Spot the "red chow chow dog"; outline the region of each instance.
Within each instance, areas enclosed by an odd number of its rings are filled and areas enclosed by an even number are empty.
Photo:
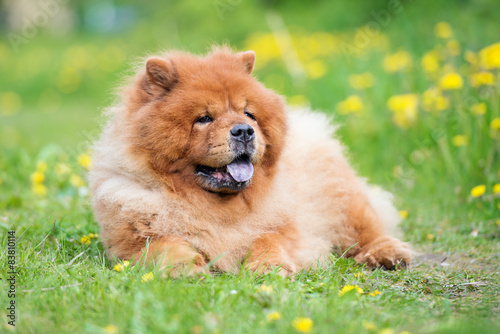
[[[130,85],[124,88],[120,103],[109,110],[110,119],[101,137],[94,146],[93,165],[89,175],[95,216],[100,225],[102,240],[110,257],[158,264],[170,274],[205,272],[212,270],[235,272],[245,267],[262,273],[276,268],[283,275],[289,275],[322,261],[332,252],[348,256],[371,267],[397,268],[409,265],[411,252],[406,244],[391,236],[399,219],[388,192],[369,186],[352,169],[344,156],[342,145],[333,137],[334,129],[323,114],[287,108],[282,97],[266,88],[251,75],[256,55],[251,51],[236,53],[227,48],[219,47],[203,57],[181,52],[171,52],[159,57],[150,57]]]

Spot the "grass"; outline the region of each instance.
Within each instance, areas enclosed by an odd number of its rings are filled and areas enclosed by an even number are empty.
[[[369,13],[388,9],[384,1],[374,1],[362,8],[347,2],[320,2],[311,8],[299,1],[276,2],[273,9],[281,14],[294,42],[306,75],[302,80],[288,73],[264,15],[272,9],[267,5],[233,1],[221,17],[214,11],[213,3],[174,2],[167,7],[150,5],[137,9],[138,19],[124,32],[104,35],[83,29],[70,40],[54,38],[42,32],[15,54],[4,39],[0,48],[0,98],[0,215],[1,263],[7,263],[8,230],[17,232],[16,330],[20,333],[52,332],[57,333],[290,333],[307,331],[307,321],[293,327],[297,318],[312,319],[312,333],[499,333],[500,195],[493,190],[500,181],[500,130],[495,130],[494,122],[500,115],[499,68],[485,69],[495,77],[493,85],[472,86],[471,78],[481,67],[465,59],[466,51],[476,52],[498,41],[494,0],[474,2],[402,2],[404,9],[364,45],[354,44],[357,35],[374,17]],[[321,269],[301,272],[292,279],[284,279],[274,273],[260,277],[245,271],[238,275],[221,274],[179,279],[161,279],[154,270],[152,280],[141,282],[148,270],[129,267],[119,273],[105,256],[98,237],[85,244],[81,237],[99,233],[89,203],[89,194],[84,179],[88,144],[99,132],[99,109],[110,104],[113,88],[129,71],[129,64],[153,49],[176,47],[202,52],[212,42],[228,41],[239,49],[257,49],[257,78],[287,97],[291,104],[308,104],[331,115],[342,125],[337,134],[349,148],[351,160],[361,174],[395,193],[397,207],[409,213],[401,226],[405,237],[419,253],[410,270],[391,272],[367,269],[346,258],[332,256],[331,262]],[[450,72],[462,76],[463,86],[456,90],[440,89],[440,94],[448,103],[447,107],[426,111],[426,90],[440,86],[441,77]],[[402,49],[408,53],[411,62],[395,72],[383,68],[384,59]],[[348,84],[352,74],[368,73],[372,75],[375,84],[359,90]],[[431,73],[421,67],[421,58],[430,50],[437,50],[438,69]],[[0,307],[9,305],[6,266],[0,267]],[[453,38],[437,38],[434,28],[439,21],[448,21],[453,29]],[[388,107],[387,102],[391,97],[414,93],[418,102],[414,107],[410,96],[401,98],[399,106]],[[339,297],[345,285],[359,285],[362,295],[353,290]],[[344,102],[348,96],[357,96],[362,107]],[[342,50],[346,43],[359,51],[347,56]],[[485,193],[473,197],[471,190],[484,184]],[[455,39],[461,46],[457,53],[447,43]],[[474,112],[474,106],[484,102],[485,114]],[[3,318],[0,333],[13,330]],[[465,145],[457,145],[457,136],[466,136]]]

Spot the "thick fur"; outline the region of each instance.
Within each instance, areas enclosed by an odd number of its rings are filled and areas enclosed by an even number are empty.
[[[381,266],[390,268],[410,263],[410,250],[406,244],[391,236],[399,219],[389,194],[377,188],[372,188],[357,176],[344,157],[343,147],[334,137],[334,128],[324,115],[306,110],[287,110],[282,98],[263,86],[251,76],[255,55],[251,52],[235,54],[227,48],[217,48],[203,58],[184,53],[172,52],[157,58],[150,58],[130,85],[124,88],[121,103],[110,110],[110,120],[94,149],[90,180],[95,216],[101,227],[101,236],[110,256],[121,259],[143,260],[160,263],[162,267],[174,267],[173,275],[181,268],[189,267],[189,273],[208,270],[206,264],[212,260],[211,270],[236,272],[244,265],[253,270],[266,271],[278,266],[284,276],[311,266],[332,252],[343,253],[372,267]],[[240,190],[212,189],[195,175],[198,164],[219,167],[229,164],[233,158],[228,132],[234,124],[250,124],[255,131],[255,153],[251,157],[255,171],[249,185]],[[208,113],[214,120],[208,124],[200,124],[197,120]],[[249,118],[245,111],[250,111],[256,120]]]

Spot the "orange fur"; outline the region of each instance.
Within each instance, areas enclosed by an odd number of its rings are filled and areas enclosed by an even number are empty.
[[[344,157],[340,143],[332,137],[333,129],[324,116],[305,110],[287,110],[282,98],[250,76],[255,58],[254,52],[234,53],[226,48],[216,48],[204,58],[177,51],[149,59],[130,85],[123,89],[122,103],[111,109],[111,118],[101,138],[95,145],[90,180],[95,215],[101,227],[101,234],[109,255],[121,259],[139,258],[150,241],[146,257],[147,261],[160,262],[162,267],[191,264],[190,273],[206,270],[206,262],[216,259],[213,269],[236,272],[244,262],[253,270],[266,271],[273,267],[281,267],[284,276],[309,267],[333,251],[342,252],[369,266],[393,268],[399,263],[410,263],[410,251],[407,245],[388,235],[398,219],[387,192],[371,188],[353,171]],[[228,133],[238,124],[250,125],[255,133],[252,153],[248,157],[255,170],[250,182],[240,188],[216,187],[199,174],[199,165],[228,172],[225,166],[236,160],[234,141]],[[209,116],[210,123],[198,121]]]

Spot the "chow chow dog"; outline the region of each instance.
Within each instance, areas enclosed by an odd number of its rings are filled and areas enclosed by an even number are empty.
[[[409,264],[411,255],[408,245],[392,236],[399,219],[398,213],[391,203],[391,195],[378,188],[368,186],[350,166],[344,155],[343,146],[334,137],[334,128],[323,114],[287,108],[282,97],[264,86],[251,75],[256,56],[253,51],[235,53],[226,47],[217,47],[203,57],[176,51],[147,59],[130,84],[123,88],[119,103],[109,110],[109,121],[93,150],[93,164],[89,176],[94,211],[108,255],[114,258],[158,265],[172,275],[214,271],[237,272],[244,268],[262,273],[274,270],[285,277],[324,261],[331,252],[342,254],[370,267],[399,268]]]

